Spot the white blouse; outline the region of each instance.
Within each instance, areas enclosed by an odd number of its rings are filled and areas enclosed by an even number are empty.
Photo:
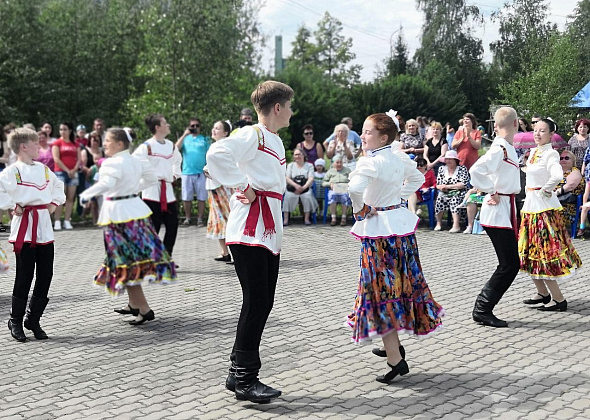
[[[511,201],[509,196],[499,195],[500,202],[496,205],[488,205],[489,193],[516,194],[521,190],[518,160],[515,148],[502,137],[496,137],[487,153],[478,159],[470,169],[471,183],[474,187],[488,194],[484,197],[480,214],[480,222],[483,226],[503,228],[512,228],[511,215]]]
[[[416,167],[416,163],[410,159],[408,155],[397,150],[393,150],[389,145],[371,152],[369,156],[359,158],[356,168],[349,176],[350,180],[348,186],[354,213],[359,212],[365,204],[374,207],[385,207],[400,204],[402,198],[406,199],[424,184],[424,176]],[[400,207],[392,210],[378,211],[377,215],[356,222],[350,231],[356,238],[387,238],[393,236],[404,236],[415,233],[419,218],[405,207]]]
[[[563,170],[559,162],[559,153],[553,149],[551,143],[532,149],[527,163],[526,180],[526,197],[521,213],[538,213],[549,210],[558,209],[563,209],[554,191],[555,187],[563,180]],[[551,197],[545,197],[541,190],[551,192]]]
[[[27,164],[17,160],[16,162],[5,169],[0,174],[0,209],[14,209],[17,203],[21,207],[53,204],[58,205],[64,204],[66,199],[64,191],[64,185],[47,166],[39,162]],[[54,241],[54,237],[50,215],[47,209],[38,210],[37,244],[47,244]],[[11,231],[8,242],[15,243],[21,223],[22,216],[14,215],[11,221]],[[29,221],[24,243],[30,243],[33,223],[33,216],[32,211],[29,216]]]
[[[173,186],[170,184],[181,177],[182,155],[170,140],[166,140],[162,143],[158,142],[154,137],[141,144],[134,152],[133,156],[139,157],[148,160],[154,168],[156,176],[158,181],[163,180],[166,182],[166,198],[168,203],[177,201],[174,195]],[[142,192],[142,198],[147,200],[160,202],[160,181]]]
[[[105,160],[100,168],[98,181],[92,186],[79,195],[82,200],[90,200],[93,196],[104,195],[105,199],[102,204],[98,221],[98,225],[107,225],[111,223],[123,223],[133,220],[143,219],[150,216],[152,212],[139,196],[129,198],[147,188],[153,187],[158,181],[153,167],[147,160],[130,155],[129,150],[124,150]],[[129,197],[116,200],[108,200],[112,197]]]
[[[240,129],[234,134],[227,138],[213,143],[207,153],[207,165],[210,175],[219,183],[229,188],[245,189],[249,186],[258,191],[272,191],[282,196],[286,186],[286,168],[285,151],[282,141],[278,135],[270,131],[262,123],[254,126],[247,126]],[[274,221],[276,233],[264,236],[265,229],[261,211],[258,217],[255,235],[249,236],[244,234],[245,227],[251,204],[243,204],[232,195],[230,202],[230,213],[226,229],[226,243],[251,245],[264,247],[276,255],[281,252],[283,231],[282,220],[281,200],[269,197],[267,199]]]

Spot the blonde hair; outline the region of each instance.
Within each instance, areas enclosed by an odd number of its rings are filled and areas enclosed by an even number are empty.
[[[413,119],[408,119],[405,123],[405,130],[406,134],[409,134],[409,130],[408,125],[410,125],[411,124],[416,126],[416,128],[419,128],[420,125],[418,124],[417,120]]]
[[[27,128],[16,128],[8,137],[8,146],[14,153],[18,154],[20,151],[20,145],[28,143],[30,141],[38,141],[38,136],[37,132]]]
[[[494,115],[494,119],[495,123],[498,128],[503,128],[507,127],[511,125],[518,120],[518,116],[515,110],[511,107],[501,107],[496,111]]]
[[[560,157],[561,155],[561,154],[565,153],[569,156],[571,161],[572,161],[572,167],[575,167],[577,162],[576,161],[576,157],[574,153],[569,150],[565,149],[560,153]]]
[[[350,131],[349,127],[345,124],[342,123],[335,126],[334,131],[334,135],[336,136],[338,130],[341,129],[345,130],[347,139]]]
[[[437,121],[433,121],[432,123],[431,121],[430,127],[433,128],[437,128],[441,130],[443,129],[442,125],[441,123]]]

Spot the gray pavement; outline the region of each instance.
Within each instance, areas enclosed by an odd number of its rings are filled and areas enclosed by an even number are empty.
[[[265,406],[237,401],[223,386],[227,370],[227,357],[233,341],[242,295],[232,267],[212,260],[218,253],[217,241],[206,240],[204,228],[180,228],[175,254],[181,281],[171,286],[146,286],[148,299],[156,314],[156,320],[135,328],[126,323],[129,318],[112,312],[126,302],[125,296],[114,300],[90,282],[101,261],[103,248],[100,229],[80,229],[56,233],[56,264],[48,309],[41,322],[52,339],[19,343],[12,339],[6,327],[14,270],[0,280],[0,305],[3,325],[0,329],[0,419],[277,419],[590,419],[590,331],[590,285],[586,268],[562,286],[569,305],[568,313],[543,313],[523,306],[522,301],[535,290],[529,278],[521,273],[495,312],[511,324],[508,329],[493,329],[474,324],[469,317],[475,297],[497,263],[488,237],[421,230],[417,233],[424,272],[435,298],[447,309],[442,332],[425,339],[402,336],[411,373],[388,386],[375,382],[375,376],[386,371],[385,361],[370,354],[373,345],[354,345],[343,322],[352,307],[357,284],[358,244],[342,227],[292,225],[286,229],[277,296],[262,342],[262,380],[284,391],[282,397]],[[585,263],[590,267],[590,241],[574,241]],[[4,237],[1,246],[10,250]]]

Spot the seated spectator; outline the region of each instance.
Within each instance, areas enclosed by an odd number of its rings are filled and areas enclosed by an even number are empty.
[[[284,217],[283,222],[284,226],[288,225],[289,218],[289,214],[296,209],[300,199],[303,206],[304,216],[304,222],[307,226],[311,224],[310,218],[311,212],[317,210],[318,204],[312,192],[311,187],[314,181],[314,167],[311,163],[305,162],[305,155],[302,149],[296,148],[293,153],[293,157],[294,161],[287,165],[286,174],[287,189],[283,201],[283,213]]]
[[[349,127],[345,124],[340,124],[335,126],[334,133],[335,139],[329,143],[326,154],[329,159],[333,159],[334,156],[339,155],[342,157],[342,161],[345,166],[354,171],[356,164],[354,156],[354,143],[348,139]]]
[[[477,209],[479,205],[480,208],[486,194],[474,188],[472,188],[467,191],[463,201],[459,207],[467,209],[467,227],[463,233],[467,234],[471,234],[473,230],[473,225],[475,218],[477,214]]]
[[[424,151],[424,136],[420,133],[419,128],[417,121],[413,119],[410,119],[405,122],[405,126],[406,132],[400,135],[400,140],[403,144],[401,151],[407,153],[421,156]]]
[[[347,136],[348,140],[352,141],[354,146],[354,150],[357,151],[361,148],[361,139],[359,135],[353,129],[353,122],[352,118],[348,117],[343,117],[340,124],[345,124],[349,130]],[[335,132],[331,135],[325,140],[323,144],[326,149],[328,148],[330,143],[334,140],[335,136]]]
[[[464,214],[464,210],[459,207],[465,196],[466,192],[466,188],[469,183],[469,174],[468,169],[464,166],[459,164],[459,159],[456,151],[448,151],[445,155],[445,164],[447,165],[440,168],[437,176],[437,188],[439,191],[435,206],[437,224],[434,230],[440,231],[444,212],[450,209],[453,220],[453,225],[449,233],[457,233],[461,231],[460,226],[460,219]]]
[[[314,175],[315,192],[315,196],[318,201],[323,201],[325,196],[325,188],[322,184],[324,178],[326,174],[325,167],[325,160],[321,158],[315,160],[314,165],[315,170]]]
[[[351,173],[350,169],[343,166],[342,157],[337,154],[332,161],[332,165],[326,174],[322,183],[324,187],[329,187],[328,196],[328,203],[331,216],[331,226],[335,226],[337,223],[336,210],[337,204],[340,204],[342,213],[340,225],[345,226],[347,222],[347,212],[348,208],[351,204],[351,200],[348,191],[349,174]]]
[[[418,202],[424,201],[425,197],[424,194],[428,193],[431,187],[436,187],[436,177],[432,169],[427,169],[427,163],[425,159],[421,157],[417,157],[415,160],[417,165],[417,169],[425,175],[425,180],[423,184],[418,191],[412,195],[408,198],[408,209],[414,213],[418,215],[422,212],[416,208]]]
[[[556,186],[555,191],[560,202],[564,209],[562,213],[570,225],[573,223],[577,209],[577,196],[584,193],[585,183],[582,175],[580,171],[576,166],[576,158],[574,152],[567,150],[563,150],[560,154],[560,162],[563,172],[563,180]]]

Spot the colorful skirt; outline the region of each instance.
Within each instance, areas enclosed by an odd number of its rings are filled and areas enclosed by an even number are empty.
[[[0,245],[0,273],[3,273],[8,271],[9,269],[8,257],[2,247]]]
[[[367,238],[361,239],[360,276],[357,294],[352,314],[348,315],[347,324],[353,331],[352,339],[355,343],[371,339],[376,336],[384,336],[394,330],[420,336],[424,336],[441,328],[444,309],[434,299],[423,276],[415,234],[403,237],[395,236],[388,238],[371,239]]]
[[[230,210],[229,202],[230,196],[229,190],[222,186],[216,189],[208,191],[209,215],[207,225],[207,238],[216,239],[225,239],[227,221],[229,216]]]
[[[116,296],[124,292],[125,287],[141,284],[145,278],[152,283],[170,283],[177,280],[175,265],[153,227],[149,218],[145,218],[121,223],[112,223],[104,227],[104,237],[106,256],[103,265],[94,278],[95,285],[105,287],[111,295]]]
[[[519,233],[518,249],[520,260],[520,269],[529,273],[533,279],[542,279],[551,280],[562,279],[572,276],[577,268],[582,267],[582,262],[573,245],[564,223],[562,212],[558,210],[549,210],[538,213],[523,213]]]

